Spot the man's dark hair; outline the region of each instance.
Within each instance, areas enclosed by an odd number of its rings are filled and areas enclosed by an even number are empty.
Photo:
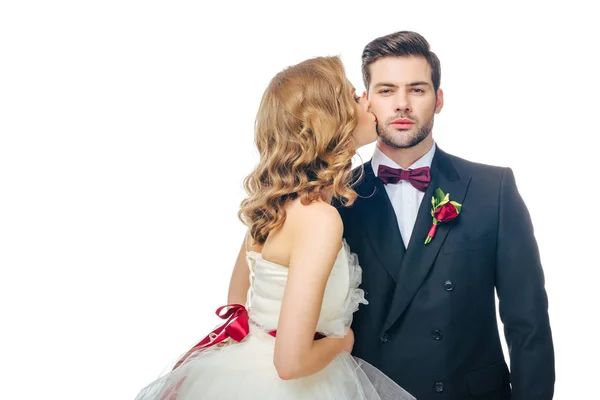
[[[371,79],[370,70],[370,65],[382,58],[392,56],[420,56],[425,58],[431,68],[432,80],[434,90],[437,96],[437,91],[440,86],[441,74],[440,62],[436,54],[430,51],[430,46],[426,39],[421,35],[415,32],[407,31],[400,31],[376,39],[367,44],[364,49],[362,55],[362,71],[365,87],[368,91]]]

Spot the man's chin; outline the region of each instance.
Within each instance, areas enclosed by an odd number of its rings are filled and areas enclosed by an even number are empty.
[[[408,149],[416,146],[422,142],[424,138],[420,139],[411,135],[407,132],[406,133],[397,133],[396,134],[383,136],[379,135],[379,139],[381,142],[389,147],[397,149]]]

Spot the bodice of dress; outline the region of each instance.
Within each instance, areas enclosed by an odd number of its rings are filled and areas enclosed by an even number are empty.
[[[352,321],[352,315],[358,308],[359,304],[367,304],[363,290],[358,288],[361,281],[362,272],[355,254],[351,253],[348,244],[344,241],[336,259],[327,282],[320,314],[317,326],[317,332],[330,336],[340,337],[345,335]],[[250,320],[255,324],[269,331],[277,328],[284,291],[288,276],[288,268],[264,259],[260,253],[251,251],[246,254],[250,272],[250,287],[248,293],[246,308],[248,309]]]

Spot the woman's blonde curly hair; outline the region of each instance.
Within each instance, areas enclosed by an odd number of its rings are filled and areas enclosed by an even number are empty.
[[[242,202],[238,216],[249,228],[250,235],[257,244],[264,244],[270,232],[283,224],[286,216],[284,205],[290,199],[300,198],[304,205],[319,199],[327,201],[335,199],[345,205],[351,205],[357,196],[351,187],[352,175],[352,158],[355,153],[354,131],[358,123],[358,111],[353,87],[347,79],[341,60],[337,57],[317,57],[287,68],[279,73],[272,79],[263,96],[257,115],[255,129],[255,143],[259,152],[260,162],[243,183],[249,196]]]

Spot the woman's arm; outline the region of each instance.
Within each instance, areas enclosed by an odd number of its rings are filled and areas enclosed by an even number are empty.
[[[348,335],[344,338],[326,338],[314,341],[314,337],[327,281],[342,244],[343,225],[337,210],[328,204],[319,202],[304,206],[299,205],[289,210],[286,222],[291,233],[291,251],[288,278],[283,299],[275,345],[274,363],[281,379],[292,379],[310,375],[324,368],[342,351],[349,351],[353,344],[353,335]]]
[[[247,244],[248,239],[245,239],[241,246],[232,274],[229,287],[227,304],[237,304],[246,305],[247,294],[250,284],[250,270],[246,260],[246,249],[253,249],[253,247]]]

